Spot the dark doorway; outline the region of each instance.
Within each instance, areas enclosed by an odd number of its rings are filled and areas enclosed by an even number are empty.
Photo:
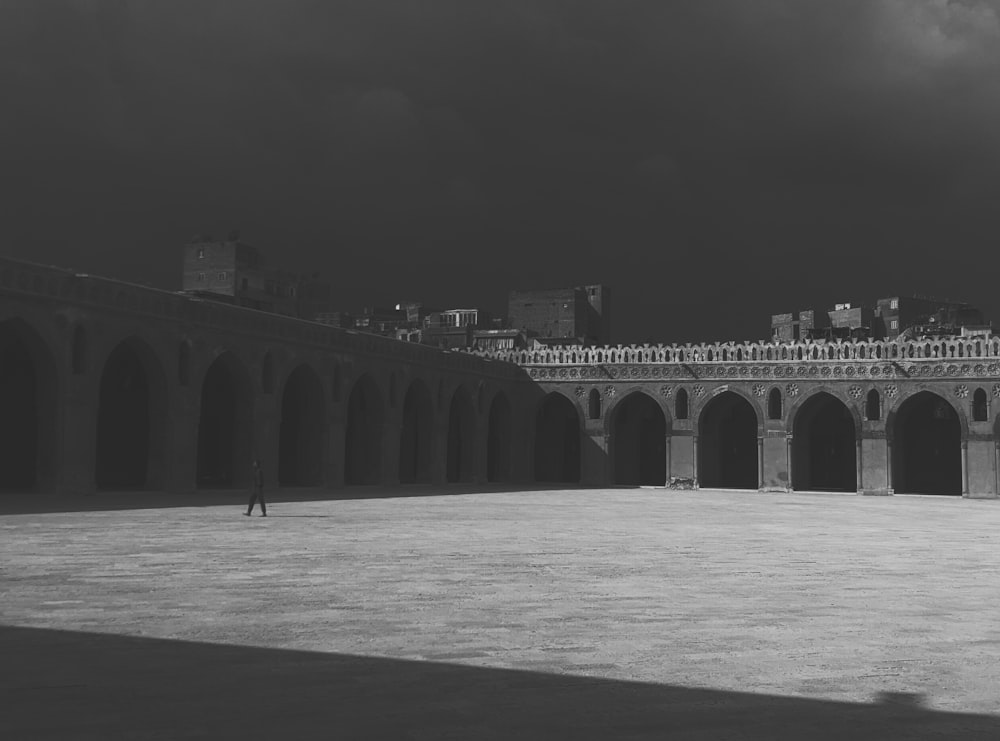
[[[198,438],[197,485],[202,488],[221,488],[248,485],[251,467],[254,398],[249,377],[244,366],[229,352],[219,356],[208,369],[202,383]]]
[[[645,393],[633,393],[615,408],[612,429],[612,438],[615,484],[663,486],[666,482],[666,419],[658,404]]]
[[[487,480],[491,482],[501,482],[510,480],[511,456],[511,431],[512,425],[510,403],[505,393],[499,391],[494,397],[491,403],[489,413],[487,452]]]
[[[152,358],[152,351],[134,339],[122,342],[112,351],[105,362],[100,381],[96,449],[95,482],[99,489],[140,489],[155,486],[161,466],[159,459],[164,421],[162,411],[164,393],[162,372],[147,373],[147,364],[153,368],[158,361]]]
[[[698,445],[698,480],[700,486],[710,488],[759,489],[758,467],[757,438],[758,425],[757,415],[749,402],[735,393],[727,391],[709,401],[700,415]]]
[[[892,464],[894,490],[899,493],[962,495],[961,450],[961,425],[956,411],[945,399],[929,391],[922,391],[903,401],[888,431],[892,436]]]
[[[325,436],[324,411],[326,407],[322,383],[314,370],[307,365],[300,365],[288,376],[282,396],[279,442],[278,479],[282,486],[317,486],[323,482],[323,455]]]
[[[792,488],[798,490],[853,492],[857,490],[857,434],[855,421],[845,404],[828,393],[817,393],[801,405],[795,414],[793,425],[792,456]]]
[[[544,400],[540,406],[536,420],[535,437],[535,479],[540,482],[567,483],[577,483],[580,479],[580,420],[576,407],[564,396],[557,393],[550,393]]]
[[[476,437],[475,430],[475,412],[468,394],[463,386],[459,386],[453,395],[449,411],[449,420],[447,444],[446,478],[448,482],[468,482],[474,480],[475,452]]]
[[[55,427],[55,401],[56,397],[54,363],[49,353],[42,350],[42,342],[21,320],[8,320],[0,324],[0,439],[0,490],[27,491],[41,487],[54,473],[51,469],[54,455]]]
[[[364,374],[353,386],[348,403],[348,409],[345,448],[345,483],[358,485],[379,483],[382,479],[382,442],[384,419],[384,410],[381,394],[377,385],[369,375]]]
[[[404,397],[399,459],[399,478],[401,483],[430,483],[432,475],[433,449],[433,405],[429,391],[423,382],[418,379],[412,381]]]

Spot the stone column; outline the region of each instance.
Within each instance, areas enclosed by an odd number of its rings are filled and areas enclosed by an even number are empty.
[[[863,482],[863,451],[862,438],[859,436],[856,441],[856,489],[858,493],[862,492],[864,487]]]
[[[60,413],[57,447],[57,492],[61,494],[91,494],[96,491],[95,474],[97,424],[99,393],[91,374],[67,375],[64,395],[59,405]]]
[[[758,489],[764,489],[764,440],[763,436],[758,436],[757,443],[757,451]]]
[[[962,480],[962,496],[969,496],[969,481],[968,458],[968,441],[963,439],[961,446],[961,458]]]
[[[786,456],[787,464],[788,486],[789,491],[794,491],[793,466],[793,434],[786,434]]]
[[[399,456],[401,429],[401,422],[394,419],[383,423],[380,433],[382,451],[381,464],[381,478],[380,483],[388,485],[399,485]]]

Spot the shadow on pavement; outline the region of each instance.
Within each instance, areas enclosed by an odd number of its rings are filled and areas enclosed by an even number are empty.
[[[920,695],[886,693],[873,704],[838,702],[386,658],[235,646],[15,627],[0,627],[0,692],[5,710],[0,716],[0,736],[11,739],[263,739],[286,738],[393,739],[765,739],[769,740],[938,738],[1000,739],[1000,717],[934,711],[921,706]]]
[[[0,515],[42,513],[104,511],[231,505],[245,504],[250,497],[247,489],[227,490],[201,490],[190,492],[141,491],[110,491],[93,494],[59,495],[44,493],[0,492]],[[578,488],[572,485],[559,486],[527,485],[410,484],[393,486],[351,486],[337,489],[293,487],[265,491],[267,503],[325,501],[401,498],[427,496],[455,496],[482,493],[515,492]]]

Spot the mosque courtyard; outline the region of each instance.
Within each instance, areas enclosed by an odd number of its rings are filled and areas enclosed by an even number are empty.
[[[4,739],[342,738],[468,739],[533,738],[1000,738],[1000,501],[928,496],[871,497],[645,488],[559,490],[356,488],[330,494],[288,490],[273,495],[266,518],[241,516],[246,504],[239,495],[104,494],[76,501],[0,497],[0,735]]]

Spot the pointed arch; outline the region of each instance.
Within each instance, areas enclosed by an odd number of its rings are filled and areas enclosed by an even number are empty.
[[[602,414],[602,398],[600,392],[595,388],[590,391],[588,399],[588,415],[589,419],[594,420],[600,419]]]
[[[323,476],[326,429],[324,414],[326,407],[323,386],[318,373],[308,364],[302,363],[291,372],[285,381],[281,396],[277,473],[279,483],[283,486],[316,486],[322,483]]]
[[[476,415],[470,395],[464,385],[459,385],[455,390],[450,404],[447,445],[446,478],[449,483],[474,481],[475,467]]]
[[[886,430],[891,443],[891,464],[893,489],[899,493],[912,493],[961,495],[963,482],[961,452],[963,440],[967,439],[968,425],[962,414],[945,398],[931,391],[921,390],[905,398],[889,415],[886,422]]]
[[[760,485],[758,461],[758,432],[761,426],[757,409],[746,397],[728,389],[714,397],[703,407],[698,420],[698,481],[701,486],[708,487],[746,489],[758,489]]]
[[[825,390],[810,394],[794,407],[791,421],[792,437],[792,488],[796,490],[857,492],[858,484],[857,459],[857,443],[860,433],[860,425],[853,410],[840,399]]]
[[[381,391],[370,374],[365,373],[354,382],[349,398],[345,442],[344,478],[346,484],[375,484],[382,480],[382,441],[385,418],[385,410]]]
[[[136,489],[159,488],[163,482],[167,405],[167,385],[162,363],[150,346],[137,337],[131,336],[118,343],[111,351],[103,364],[99,388],[94,479],[98,489]]]
[[[989,403],[987,395],[984,389],[980,387],[975,390],[973,394],[972,407],[972,417],[973,421],[988,421],[989,417]]]
[[[881,419],[881,399],[879,393],[876,389],[870,389],[866,396],[865,407],[865,419],[871,421],[876,421]]]
[[[510,481],[511,475],[512,415],[510,402],[505,392],[499,391],[494,396],[490,404],[488,420],[487,449],[487,481],[492,482]]]
[[[667,420],[659,404],[649,395],[639,390],[627,395],[609,411],[613,468],[613,479],[615,484],[664,486],[666,482],[666,452]]]
[[[581,461],[581,423],[576,406],[565,396],[557,392],[551,392],[540,401],[536,415],[534,449],[534,459],[535,479],[541,482],[564,483],[575,483],[580,481]]]
[[[434,407],[429,390],[424,382],[419,378],[411,381],[404,397],[400,441],[399,464],[399,479],[401,483],[427,483],[431,481],[434,451]]]
[[[776,387],[773,387],[768,394],[767,411],[767,418],[770,420],[780,420],[782,417],[782,398],[780,390]]]
[[[225,351],[216,358],[206,371],[201,383],[196,484],[202,488],[242,487],[249,482],[253,450],[253,431],[254,387],[247,368],[232,351]]]
[[[58,377],[55,355],[36,330],[20,318],[12,318],[0,322],[0,408],[4,409],[0,417],[0,490],[28,491],[49,489],[55,484],[56,464]]]

